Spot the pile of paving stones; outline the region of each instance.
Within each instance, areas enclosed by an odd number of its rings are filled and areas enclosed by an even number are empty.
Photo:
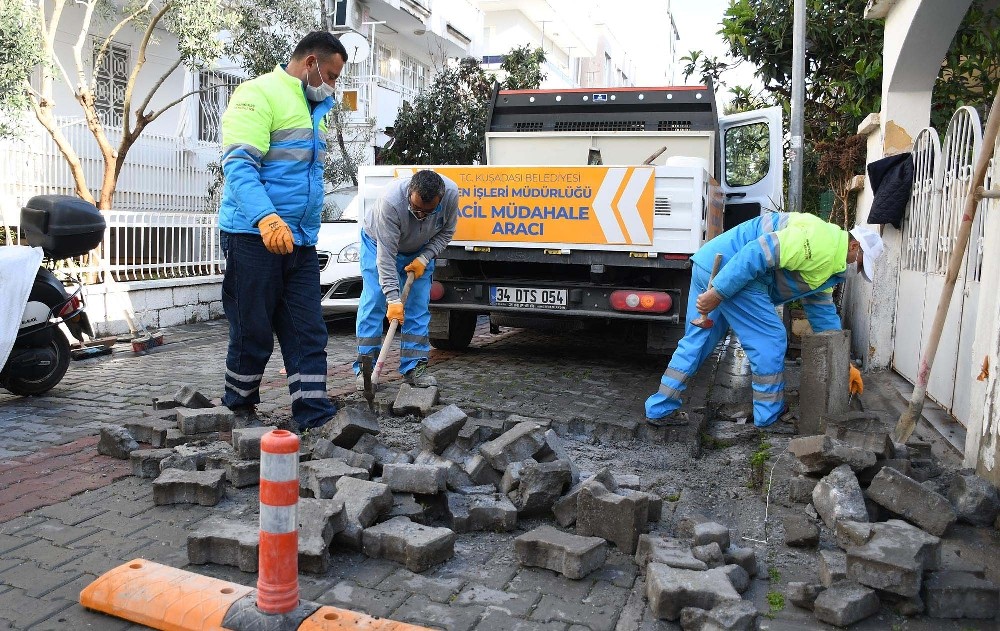
[[[792,439],[787,448],[796,459],[789,485],[789,500],[806,505],[804,514],[793,513],[784,520],[785,541],[788,546],[817,547],[822,527],[832,532],[838,548],[819,550],[819,582],[789,584],[791,603],[813,611],[818,620],[844,627],[876,613],[884,603],[903,616],[925,615],[934,618],[994,619],[1000,606],[1000,590],[985,578],[981,568],[942,563],[941,538],[956,521],[984,527],[999,526],[1000,502],[995,488],[968,470],[946,477],[931,455],[929,443],[912,440],[906,444],[894,444],[888,432],[889,420],[876,413],[854,412],[824,417],[825,434]]]

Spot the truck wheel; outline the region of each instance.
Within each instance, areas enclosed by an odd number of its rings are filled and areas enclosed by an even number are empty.
[[[56,360],[45,375],[38,379],[27,379],[22,377],[12,376],[6,377],[0,385],[16,395],[23,396],[41,395],[56,386],[67,372],[71,357],[69,342],[60,329],[54,329],[50,349],[54,352]]]
[[[474,334],[477,322],[477,313],[465,311],[449,311],[448,316],[448,332],[447,337],[430,337],[430,344],[438,349],[458,351],[467,349]]]

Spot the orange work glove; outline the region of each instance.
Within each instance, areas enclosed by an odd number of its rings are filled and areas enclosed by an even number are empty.
[[[265,247],[269,252],[279,255],[285,255],[289,254],[293,251],[294,243],[291,231],[287,224],[283,221],[277,213],[273,213],[261,219],[258,225]]]
[[[858,394],[859,395],[863,394],[864,386],[860,371],[852,364],[849,370],[849,393],[852,395]]]
[[[401,326],[404,319],[404,310],[402,302],[398,301],[392,301],[388,303],[386,318],[387,317],[390,321],[394,320],[398,321]]]
[[[414,280],[421,278],[425,270],[428,263],[427,259],[421,255],[415,258],[411,263],[404,267],[404,271],[414,273]]]

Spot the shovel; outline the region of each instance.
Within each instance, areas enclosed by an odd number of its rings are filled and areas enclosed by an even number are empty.
[[[390,325],[371,375],[371,379],[365,382],[366,390],[370,382],[372,391],[371,396],[374,397],[374,391],[377,386],[379,376],[384,366],[385,360],[399,324],[398,320],[391,320]],[[405,305],[410,290],[414,279],[414,274],[410,271],[407,275],[407,279],[402,290],[400,300]],[[367,400],[369,393],[366,391],[365,396]]]

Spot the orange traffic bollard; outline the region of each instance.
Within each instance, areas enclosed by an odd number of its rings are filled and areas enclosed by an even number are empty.
[[[261,442],[260,481],[260,528],[257,597],[257,607],[262,613],[279,614],[289,613],[297,607],[299,599],[297,558],[298,554],[297,506],[299,492],[299,481],[298,472],[300,439],[294,433],[284,430],[273,430],[263,436]]]

